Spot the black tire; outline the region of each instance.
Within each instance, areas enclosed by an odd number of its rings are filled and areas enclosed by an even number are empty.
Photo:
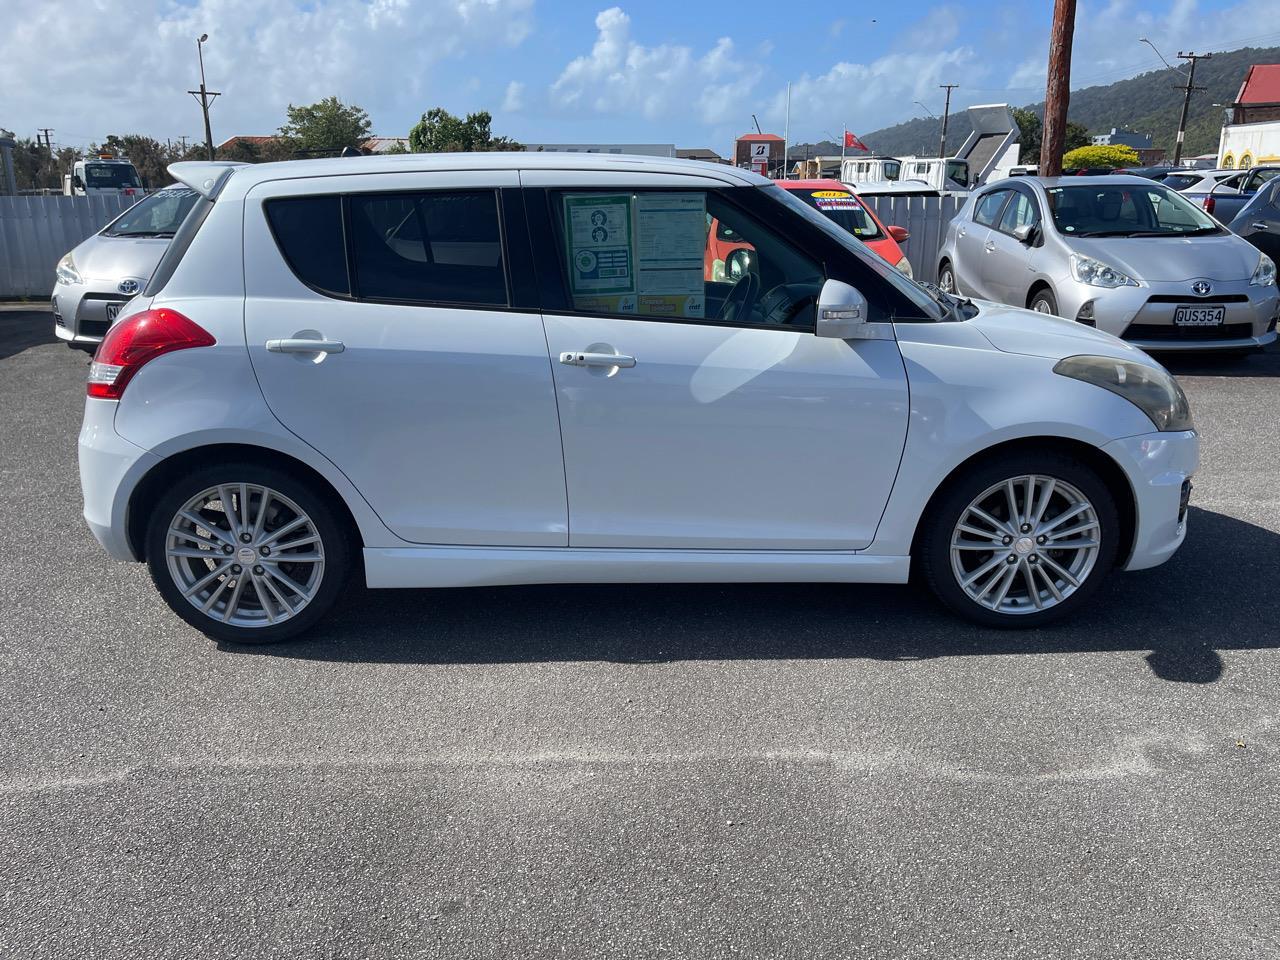
[[[148,566],[155,585],[173,611],[193,627],[215,640],[241,644],[268,644],[292,639],[312,628],[330,610],[343,591],[351,573],[353,548],[347,525],[340,520],[328,497],[312,483],[284,470],[251,462],[229,462],[195,469],[172,480],[155,505],[148,524],[145,546]],[[309,517],[320,540],[324,561],[312,599],[285,620],[260,626],[243,626],[214,619],[187,600],[175,579],[165,550],[170,527],[182,507],[202,492],[222,484],[233,486],[242,483],[266,487],[292,501]],[[279,553],[273,562],[284,564],[283,548],[277,543]]]
[[[978,625],[1002,628],[1034,628],[1068,616],[1090,600],[1117,563],[1121,525],[1114,496],[1096,472],[1072,458],[1046,450],[1042,452],[1023,452],[973,466],[953,479],[931,502],[914,558],[923,579],[946,607]],[[951,542],[954,530],[970,504],[986,490],[1011,478],[1030,475],[1052,478],[1075,487],[1091,503],[1099,526],[1099,542],[1093,565],[1081,584],[1059,602],[1042,610],[1019,613],[998,612],[980,604],[965,592],[952,567]]]
[[[947,288],[944,282],[944,274],[950,277],[950,292],[957,295],[959,294],[958,288],[956,284],[954,269],[949,261],[943,261],[939,268],[938,275],[938,285],[939,289],[946,290]]]
[[[1051,289],[1046,287],[1038,290],[1032,297],[1028,305],[1029,309],[1037,310],[1037,304],[1043,304],[1047,309],[1039,310],[1058,317],[1058,306],[1055,295]]]

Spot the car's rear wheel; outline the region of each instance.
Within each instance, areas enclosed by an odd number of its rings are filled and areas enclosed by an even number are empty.
[[[950,262],[944,261],[939,268],[938,281],[938,286],[943,292],[951,294],[957,293],[956,282],[953,268]]]
[[[1040,454],[1027,453],[976,466],[950,483],[933,505],[917,555],[925,579],[944,604],[975,623],[999,627],[1035,627],[1067,615],[1086,602],[1116,563],[1120,526],[1114,495],[1094,471],[1072,459],[1047,452]]]
[[[1053,291],[1047,287],[1043,287],[1034,294],[1029,305],[1030,309],[1036,312],[1053,315],[1058,315],[1058,305]]]
[[[176,479],[156,505],[147,530],[147,562],[156,585],[173,610],[188,623],[217,640],[259,644],[290,639],[311,628],[334,605],[349,575],[351,550],[345,528],[315,485],[274,468],[252,463],[231,463],[200,468]]]

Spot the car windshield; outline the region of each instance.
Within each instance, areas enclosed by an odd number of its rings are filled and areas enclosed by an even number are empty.
[[[112,188],[137,187],[141,186],[137,173],[131,163],[91,163],[85,165],[84,170],[85,182],[88,187],[99,188]]]
[[[1078,185],[1051,187],[1046,190],[1053,221],[1058,231],[1066,236],[1083,237],[1163,237],[1218,232],[1220,228],[1215,221],[1174,191],[1153,182],[1144,184]]]
[[[848,231],[791,192],[772,184],[762,188],[767,194],[796,211],[862,260],[886,282],[895,288],[923,312],[925,316],[944,320],[950,308],[941,300],[930,293],[922,286],[908,279],[898,270],[882,258],[870,251]]]
[[[153,236],[172,237],[196,202],[198,195],[195,191],[187,188],[169,188],[148,196],[131,207],[104,231],[104,235],[113,237],[134,236]]]
[[[787,190],[864,242],[883,238],[884,234],[875,220],[858,199],[847,190],[835,188],[805,189]]]

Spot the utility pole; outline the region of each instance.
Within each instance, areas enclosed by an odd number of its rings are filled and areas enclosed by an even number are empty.
[[[188,148],[187,144],[188,136],[186,135],[182,135],[178,138],[181,144],[182,156],[185,157],[187,153]]]
[[[43,134],[43,143],[51,158],[52,156],[52,144],[51,140],[52,128],[37,128],[39,134]],[[36,142],[40,143],[42,141],[39,135]]]
[[[1069,97],[1070,69],[1076,7],[1076,0],[1055,0],[1049,50],[1049,56],[1039,171],[1040,176],[1061,176],[1062,162]]]
[[[207,159],[211,161],[215,158],[209,114],[209,105],[220,93],[207,90],[202,55],[202,44],[208,40],[207,33],[201,35],[197,40],[198,53],[200,68],[200,79],[199,91],[193,90],[186,91],[197,99],[201,106],[203,116],[207,154]]]
[[[1182,88],[1184,92],[1184,99],[1181,110],[1172,163],[1177,167],[1180,163],[1184,141],[1186,123],[1191,95],[1194,90],[1202,90],[1206,88],[1194,86],[1194,77],[1197,61],[1201,59],[1211,59],[1212,53],[1198,55],[1193,52],[1186,53],[1178,52],[1178,58],[1191,61],[1186,84]]]
[[[952,89],[956,88],[960,85],[948,83],[950,84],[940,84],[939,87],[946,90],[946,94],[941,131],[939,153],[939,158],[946,159],[946,147],[947,131],[949,115],[949,107]]]

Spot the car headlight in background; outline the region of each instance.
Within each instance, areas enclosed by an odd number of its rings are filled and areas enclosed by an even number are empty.
[[[1267,286],[1273,286],[1276,282],[1276,266],[1273,260],[1266,254],[1262,254],[1259,262],[1249,282],[1250,285]]]
[[[58,263],[56,269],[56,279],[58,283],[66,285],[73,284],[77,284],[83,282],[81,276],[77,270],[71,253],[67,253]]]
[[[1144,412],[1160,431],[1178,431],[1194,429],[1187,397],[1173,377],[1163,368],[1115,358],[1085,355],[1069,357],[1058,362],[1053,369],[1055,373],[1096,385],[1128,400]]]
[[[898,270],[909,279],[913,279],[913,274],[911,266],[907,258],[904,256],[894,265]]]
[[[1088,257],[1072,254],[1070,260],[1072,272],[1075,279],[1088,285],[1106,288],[1116,288],[1124,286],[1138,286],[1137,281],[1127,275],[1104,263]]]

